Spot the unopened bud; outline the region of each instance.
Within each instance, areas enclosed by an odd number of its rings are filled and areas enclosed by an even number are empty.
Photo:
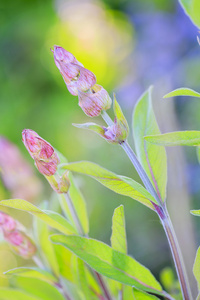
[[[54,48],[54,50],[50,50],[54,53],[54,59],[56,64],[58,68],[62,65],[65,64],[73,63],[78,65],[83,66],[80,62],[78,62],[74,55],[63,48],[55,45]]]
[[[36,247],[30,238],[24,233],[18,230],[14,230],[14,231],[4,233],[4,236],[6,240],[12,247],[15,252],[19,255],[26,259],[30,258],[34,255],[37,250]]]
[[[55,152],[53,147],[46,141],[39,136],[35,131],[29,129],[25,129],[22,133],[22,139],[25,146],[29,152],[32,158],[33,158],[38,169],[43,175],[50,176],[54,174],[55,174],[59,160],[58,156]]]
[[[0,228],[2,228],[3,232],[9,232],[14,230],[17,226],[17,222],[10,216],[2,212],[0,212]]]
[[[70,185],[70,181],[68,177],[69,172],[67,171],[61,176],[58,175],[56,176],[47,177],[47,179],[49,182],[49,183],[55,192],[60,194],[63,193],[67,193],[69,189]]]
[[[91,117],[99,116],[101,114],[102,110],[106,110],[110,108],[112,101],[109,95],[105,89],[101,86],[97,84],[95,84],[92,88],[90,92],[79,92],[79,105],[85,113],[87,115]]]
[[[95,84],[96,82],[96,78],[94,74],[90,71],[84,68],[79,66],[79,73],[71,80],[70,84],[67,84],[67,87],[69,91],[72,95],[77,96],[79,92],[85,92],[92,88]]]
[[[105,139],[110,143],[115,144],[122,144],[126,139],[128,135],[129,131],[128,124],[125,118],[119,105],[114,96],[114,112],[115,116],[114,123],[110,126],[106,128],[106,127],[98,125],[94,123],[76,124],[72,124],[75,126],[79,128],[89,129],[90,130],[97,133],[99,135]]]
[[[76,96],[78,95],[78,91],[86,91],[92,87],[96,82],[96,78],[94,74],[90,71],[84,68],[82,64],[78,62],[74,56],[63,48],[58,46],[54,46],[54,51],[53,49],[55,63],[59,70],[66,84],[69,91],[72,95]]]
[[[127,122],[119,105],[116,99],[114,94],[114,102],[113,104],[115,117],[113,125],[108,127],[105,131],[104,137],[111,143],[115,143],[120,144],[125,141],[128,135],[129,131],[128,123]]]

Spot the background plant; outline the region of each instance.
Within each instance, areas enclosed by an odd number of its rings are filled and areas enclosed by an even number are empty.
[[[139,211],[141,216],[145,211],[145,219],[148,220],[154,219],[152,218],[155,218],[151,215],[149,211],[149,213],[143,208],[139,209],[141,208],[138,208],[142,206],[137,205],[136,204],[135,207],[132,201],[130,202],[129,203],[130,199],[129,201],[128,198],[125,200],[121,200],[121,196],[119,199],[116,195],[115,197],[111,195],[114,195],[110,193],[109,195],[108,193],[109,197],[111,197],[115,198],[115,201],[111,201],[110,201],[109,206],[107,202],[106,204],[107,210],[110,211],[110,217],[105,217],[105,210],[103,215],[102,213],[102,218],[104,215],[104,221],[108,223],[110,223],[107,221],[111,219],[111,211],[113,210],[112,208],[112,204],[114,208],[115,204],[116,202],[117,204],[116,200],[117,201],[119,202],[117,203],[121,203],[121,201],[126,201],[123,203],[126,203],[125,209],[127,209],[127,212],[130,211],[130,209],[127,208],[131,207],[132,208],[134,206],[135,216],[135,221],[136,221],[138,217],[136,217],[140,214],[138,213]],[[57,129],[56,134],[52,133],[54,132],[56,127],[54,129],[53,127],[50,133],[48,130],[47,134],[42,134],[44,132],[41,132],[41,128],[38,127],[40,127],[39,125],[39,121],[37,121],[38,130],[35,125],[35,120],[33,121],[34,125],[34,126],[30,124],[31,122],[31,118],[29,118],[28,122],[26,121],[25,120],[24,125],[21,126],[21,128],[28,127],[33,128],[39,132],[44,136],[50,140],[51,140],[51,141],[60,136],[60,142],[58,141],[57,143],[54,143],[54,145],[56,144],[57,147],[57,148],[62,149],[60,145],[59,147],[59,143],[61,146],[61,142],[63,145],[63,139],[61,139],[61,134],[59,134],[59,132],[62,133],[60,132],[62,131]],[[105,160],[106,160],[106,156],[107,157],[109,158],[110,156],[109,155],[105,156],[102,151],[102,153],[98,152],[100,153],[98,155],[96,150],[96,152],[94,152],[92,148],[88,153],[87,155],[86,151],[85,154],[83,153],[85,155],[80,155],[78,158],[81,159],[81,158],[88,159],[89,155],[90,156],[93,154],[91,153],[95,153],[95,156],[96,157],[91,160],[100,162],[99,158],[97,161],[98,156],[97,158],[97,154],[99,157],[100,159],[102,155],[103,158],[104,156],[104,166],[109,167],[109,169],[114,170],[118,173],[120,168],[123,167],[124,169],[123,174],[127,174],[125,173],[125,169],[127,169],[126,165],[127,166],[123,161],[123,165],[120,166],[119,164],[119,169],[117,169],[118,167],[116,166],[112,167],[111,165],[111,161],[108,159],[107,163]],[[182,107],[182,111],[183,109],[185,106],[185,108],[188,112],[188,107],[190,107],[190,111],[194,122],[195,121],[197,125],[198,123],[197,124],[198,120],[198,115],[197,113],[198,109],[196,109],[198,106],[198,102],[196,103],[196,107],[195,105],[191,105],[191,102],[186,102],[183,108],[183,105]],[[142,241],[140,236],[140,239],[141,243],[144,243],[144,246],[140,248],[139,254],[140,252],[141,254],[141,250],[144,251],[145,251],[147,250],[144,250],[148,248],[148,250],[149,252],[149,248],[152,244],[149,239],[150,239],[149,236],[150,238],[150,234],[148,234],[147,236],[146,234],[146,239]],[[102,229],[101,231],[99,226],[99,230],[98,230],[96,235],[94,232],[95,226],[97,229],[97,226],[95,221],[94,224],[91,229],[93,233],[93,236],[98,236],[102,237],[100,236],[104,237],[102,236],[107,232],[102,232]],[[134,240],[138,243],[136,244],[135,242],[135,245],[136,249],[135,247],[134,252],[138,250],[137,249],[139,248],[139,245],[143,245],[137,242],[139,238],[139,237],[138,235],[138,239],[135,240],[135,236],[136,237],[138,233],[137,234],[138,230],[135,230],[134,234],[134,238],[133,236],[131,239],[133,242]],[[162,231],[158,231],[158,229],[156,229],[156,232],[155,230],[151,230],[151,232],[155,232],[157,233],[156,241],[158,242],[158,234],[159,236],[159,241],[161,244],[163,239],[161,238],[162,236]],[[61,121],[62,117],[60,114],[60,121],[56,122],[55,121],[55,126],[59,126],[57,125],[61,123],[62,126],[63,122],[69,122],[70,124],[72,121],[72,119],[71,121],[69,117],[68,120],[68,121],[66,119],[66,111],[65,114],[63,114],[65,117],[65,121],[61,122],[63,121]],[[191,77],[191,75],[188,79],[187,77],[188,83],[189,86],[194,88],[195,86],[193,85],[195,85],[194,81],[195,83],[195,80],[193,80],[195,76]],[[104,146],[106,147],[106,150],[108,154],[111,153],[113,154],[113,150],[114,151],[114,152],[117,156],[116,152],[117,154],[118,150],[117,151],[113,149],[114,145],[113,147],[108,145],[109,147]],[[81,112],[80,115],[78,115],[79,113],[77,109],[74,109],[74,112],[75,110],[77,115],[76,118],[78,119],[73,118],[72,117],[73,121],[79,122],[80,122],[80,117],[82,116]],[[194,180],[192,185],[191,185],[193,193],[194,195],[195,193],[198,194],[197,191],[198,184],[197,186],[195,185],[194,184]],[[75,154],[76,152],[78,148],[77,146],[75,150],[76,150],[76,151],[73,150],[72,154],[69,154],[69,156],[73,156],[69,159],[71,160],[74,160],[76,155]],[[188,114],[187,116],[187,120],[186,118],[182,118],[184,119],[184,124],[185,128],[188,126],[189,118]],[[45,106],[45,111],[48,113],[46,114],[49,115],[48,112],[49,111],[50,111],[51,108],[51,102],[48,101],[48,105],[49,105],[50,103],[50,105],[47,109],[47,107],[47,106]],[[91,222],[94,218],[96,222],[97,219],[95,213],[92,213],[92,215],[90,211],[90,217],[93,217],[89,219],[91,219]],[[173,77],[177,79],[175,80],[180,80],[182,84],[183,80],[183,76],[181,77],[180,75],[178,76]],[[104,196],[102,200],[102,196],[100,200],[99,198],[98,204],[99,202],[98,207],[101,203],[103,204],[103,202],[106,197]],[[190,75],[188,74],[192,75],[190,74],[195,74],[194,69],[194,67],[192,72],[183,72],[180,74],[185,74],[183,73]],[[92,212],[96,210],[92,210],[92,206],[93,208],[94,206],[93,202],[88,202],[91,204],[89,205],[88,205]],[[2,128],[2,132],[4,132],[4,130],[9,131],[9,126],[5,126]],[[20,120],[22,120],[19,122],[23,122],[23,111],[25,110],[21,110]],[[48,93],[46,92],[49,90],[45,89],[44,88],[45,92],[45,96],[43,96],[42,99],[43,101],[46,96],[47,98]],[[81,138],[82,134],[81,132],[79,137],[78,135],[78,138],[79,144],[82,143]],[[17,103],[19,108],[20,108],[20,104],[19,106],[21,100],[20,99],[22,99],[23,98],[21,94],[20,93],[20,98],[19,101]],[[75,106],[76,104],[75,105],[75,100],[74,102],[69,102],[67,106],[68,111],[69,110],[69,106],[73,104],[72,103],[74,103]],[[142,234],[142,230],[145,223],[143,224],[142,225],[140,221],[140,231]],[[87,149],[87,145],[83,143],[83,146],[85,147],[78,147],[82,149]],[[64,151],[64,152],[68,154],[67,155],[68,157],[69,146],[68,148],[66,147]],[[130,93],[128,94],[134,95],[134,96],[136,100],[137,96],[135,92],[133,93],[128,92]],[[192,172],[196,172],[193,165],[192,164],[192,169],[190,167],[190,171],[192,170]],[[16,141],[20,139],[20,137],[16,137],[12,138],[12,139]],[[95,141],[95,143],[91,143],[90,142],[90,146],[91,148],[91,144],[95,145],[94,144],[98,145],[97,144],[97,139],[93,141]],[[145,42],[146,40],[146,44],[148,42],[148,38],[147,37],[149,37],[149,34],[146,36]],[[9,122],[10,124],[12,119],[15,120],[16,118],[16,117],[14,118],[10,118],[8,119],[7,117],[7,120],[11,120]],[[64,87],[63,89],[64,94],[65,92],[64,96],[65,95],[64,97],[66,97],[67,94],[66,93]],[[128,172],[130,172],[130,175],[128,176],[132,176],[132,170],[129,169]],[[97,198],[98,196],[98,194],[97,196],[95,192],[94,195],[92,198]],[[152,226],[152,224],[156,225],[153,221],[153,223],[151,222],[149,223],[148,224],[148,228],[151,223]],[[193,28],[190,28],[190,32],[189,36],[191,37],[192,33],[191,29]],[[50,120],[50,118],[48,122],[48,119],[47,122],[44,123],[48,126],[46,127],[50,127],[47,125],[50,123],[48,123]],[[10,101],[5,102],[4,100],[4,108],[6,104],[6,103],[10,103]],[[88,189],[89,190],[90,190],[91,195],[93,195],[93,193],[91,189],[92,188]],[[181,85],[177,83],[174,87],[180,86]],[[144,254],[143,256],[142,254],[142,260],[146,259],[145,258]],[[171,38],[171,35],[167,35],[168,37],[168,39],[165,40],[169,40],[169,37]],[[12,96],[11,93],[7,95],[8,97],[8,95],[11,96],[10,99],[12,99]],[[42,113],[42,107],[40,104],[40,110]],[[102,148],[104,144],[102,142],[101,147],[102,150],[104,148]],[[107,233],[107,241],[108,243],[108,239],[109,233]],[[9,83],[13,82],[14,78],[13,77],[12,81],[8,81],[6,82],[11,82]],[[163,108],[165,104],[166,106],[166,102],[162,104]],[[70,133],[71,134],[68,128],[69,138],[70,137]],[[101,192],[101,193],[105,193],[107,191],[105,190]],[[165,255],[160,256],[163,258],[164,257],[168,257]],[[192,60],[191,58],[190,61],[190,66],[191,66]],[[170,90],[170,88],[167,89],[166,87],[166,92]],[[43,125],[42,131],[46,129],[45,128]],[[193,61],[195,61],[195,56],[193,56]],[[55,114],[54,114],[50,115],[52,116],[53,115],[53,119],[55,116]],[[155,255],[157,259],[158,256],[158,253]],[[153,38],[155,36],[152,34],[150,34]],[[192,65],[195,66],[193,65],[197,66],[199,65],[195,63],[195,64]],[[98,189],[98,187],[96,184],[95,188]],[[20,69],[20,68],[16,69],[18,70],[18,74]],[[151,81],[150,81],[152,84],[152,77],[151,75]],[[149,216],[150,216],[150,219],[149,218],[147,215],[148,214],[150,214]],[[78,133],[77,129],[75,133],[78,134]],[[189,67],[189,65],[188,63],[187,68],[190,68]],[[9,110],[10,112],[11,115],[12,110]],[[38,109],[37,111],[37,115],[39,113]],[[53,139],[49,138],[51,135]],[[155,249],[158,248],[156,244]],[[153,263],[154,267],[155,267],[155,265],[157,264]],[[36,77],[38,78],[40,77],[36,76],[35,75],[35,79]],[[5,125],[7,124],[8,125],[5,121],[4,124]],[[79,176],[79,183],[81,179],[80,178]],[[89,201],[88,197],[87,196],[87,201]],[[30,89],[30,83],[29,85],[29,91]],[[144,88],[140,89],[140,91],[145,89],[142,89]],[[191,205],[191,208],[193,208],[193,205]],[[10,10],[10,14],[12,11],[13,10]],[[16,29],[19,27],[15,26]],[[186,22],[185,19],[183,23]],[[187,26],[189,29],[189,25],[188,27],[189,23]],[[122,99],[127,99],[123,97]],[[157,107],[155,104],[154,106],[157,108]],[[86,191],[84,192],[88,193],[88,191]],[[133,229],[131,228],[131,231],[135,229]],[[48,53],[46,50],[45,53]],[[60,91],[60,88],[57,90]],[[155,90],[158,92],[158,89]],[[16,93],[14,93],[15,95],[16,98]],[[17,124],[20,124],[18,121]],[[179,29],[179,33],[180,35],[180,31]],[[156,45],[159,43],[155,43]],[[49,49],[49,45],[48,43],[48,47]],[[190,48],[191,49],[192,49],[191,45]],[[45,78],[47,78],[46,76],[45,74]],[[98,75],[98,79],[99,81],[99,77]],[[161,93],[162,95],[165,93]],[[50,99],[49,97],[48,95],[48,99]],[[63,97],[59,97],[60,99]],[[17,133],[13,133],[11,134],[15,134]],[[191,161],[190,159],[190,163],[191,165]],[[132,212],[133,210],[131,208],[131,210]],[[23,214],[23,218],[24,220],[24,216]],[[132,215],[130,218],[132,219]],[[25,9],[28,7],[23,8]],[[39,99],[38,97],[35,98]],[[54,41],[51,42],[54,43]],[[186,45],[186,43],[183,44]],[[183,46],[182,49],[184,48],[185,49]],[[75,53],[77,53],[76,50]],[[91,58],[90,61],[92,61]],[[103,81],[102,84],[104,84]],[[16,85],[19,86],[19,84]],[[147,86],[146,83],[145,86]],[[159,116],[159,114],[156,115]],[[51,116],[51,118],[52,121],[52,117]],[[93,137],[92,137],[93,139],[95,138]],[[93,186],[93,185],[94,184],[90,185]],[[197,199],[199,198],[197,197],[196,197]],[[103,209],[102,207],[102,212],[103,210]],[[137,227],[135,226],[134,226],[135,228]],[[149,246],[147,247],[147,244]],[[148,27],[147,25],[146,28]],[[19,29],[20,31],[20,26]],[[30,29],[29,32],[30,34]],[[161,31],[164,32],[166,31]],[[36,48],[38,49],[37,46]],[[162,52],[164,51],[159,51]],[[17,56],[12,56],[15,57]],[[151,69],[150,67],[149,70]],[[69,129],[70,127],[68,126]],[[20,131],[19,129],[18,132]],[[100,140],[99,138],[98,141]],[[99,194],[100,194],[100,193],[96,193]],[[4,198],[6,197],[1,197]],[[128,227],[127,228],[129,231]],[[188,228],[184,229],[185,230]],[[130,237],[130,232],[129,235]],[[151,239],[152,241],[152,236]],[[162,264],[165,265],[167,264]],[[16,32],[15,30],[14,32]],[[87,57],[89,57],[88,55]],[[188,69],[186,69],[188,70],[190,69]],[[57,91],[56,93],[58,93]],[[36,103],[35,101],[34,103]],[[194,108],[195,106],[195,110]],[[46,109],[48,110],[47,111],[46,110]],[[72,148],[71,146],[70,148]],[[110,150],[111,148],[112,150]],[[75,158],[77,159],[77,157]],[[96,205],[95,207],[97,207]],[[105,206],[101,206],[103,207]],[[21,216],[20,214],[19,216]],[[145,231],[147,231],[146,229]],[[155,244],[154,242],[153,244]],[[142,252],[144,253],[146,252]],[[165,253],[167,253],[166,251]],[[146,260],[148,260],[147,258]],[[39,10],[38,11],[39,13]],[[195,33],[196,35],[196,32]],[[195,41],[194,42],[195,44]],[[108,48],[108,45],[107,46]],[[177,47],[176,48],[177,50]],[[169,51],[168,52],[169,54]],[[88,59],[89,61],[89,58]],[[88,67],[88,64],[87,65]],[[140,66],[141,68],[141,65]],[[193,67],[190,67],[191,68]],[[142,71],[142,68],[141,69]],[[146,69],[147,71],[147,68]],[[24,76],[23,77],[24,79]],[[60,81],[60,78],[59,79]],[[35,116],[34,117],[35,119]],[[9,134],[8,135],[9,137]],[[129,244],[130,246],[130,243]],[[157,261],[158,263],[158,260]],[[87,156],[88,155],[88,157]]]

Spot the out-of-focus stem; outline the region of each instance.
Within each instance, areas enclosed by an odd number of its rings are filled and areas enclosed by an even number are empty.
[[[123,148],[139,175],[143,183],[146,188],[152,195],[157,201],[158,205],[152,202],[154,206],[155,210],[159,217],[166,234],[172,255],[176,269],[180,284],[183,297],[184,300],[192,300],[192,296],[185,267],[183,260],[182,255],[171,220],[168,213],[165,203],[162,202],[152,184],[150,180],[142,166],[138,160],[134,152],[126,141],[120,144],[122,148]],[[104,110],[102,113],[102,117],[109,126],[110,126],[114,123]]]
[[[173,226],[169,215],[166,206],[163,211],[165,212],[160,215],[159,216],[162,224],[166,234],[169,244],[173,258],[175,265],[181,288],[182,292],[182,294],[185,300],[193,300],[190,288],[186,271],[182,255]]]
[[[71,199],[69,195],[67,193],[65,194],[64,194],[70,211],[75,224],[77,230],[81,236],[83,236],[87,237],[89,236],[85,234],[82,226],[79,219],[73,204]],[[96,278],[103,293],[106,298],[106,300],[112,300],[112,298],[102,276],[97,272],[91,269],[92,272]]]
[[[60,281],[56,282],[55,281],[54,285],[62,294],[65,298],[67,300],[72,300],[68,294],[67,294],[62,285]],[[45,266],[44,265],[38,256],[37,257],[36,255],[32,257],[33,260],[38,267],[42,269],[45,269]]]
[[[83,236],[85,235],[84,232],[84,231],[81,224],[75,209],[71,199],[69,195],[67,194],[69,193],[65,193],[64,195],[69,209],[72,217],[74,221],[76,228],[79,234]]]

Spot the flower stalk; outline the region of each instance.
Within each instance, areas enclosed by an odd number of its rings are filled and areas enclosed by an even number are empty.
[[[156,212],[158,215],[167,237],[170,248],[176,269],[178,278],[180,283],[182,294],[185,300],[192,300],[192,296],[185,267],[181,252],[175,232],[170,218],[165,203],[161,201],[150,180],[142,166],[136,156],[134,152],[130,146],[127,141],[124,142],[119,145],[122,147],[132,163],[146,188],[152,195],[157,201],[158,205],[152,202]],[[113,123],[107,112],[103,111],[102,113],[102,117],[109,126]]]

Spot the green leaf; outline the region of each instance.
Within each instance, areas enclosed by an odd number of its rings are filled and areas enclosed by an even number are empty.
[[[116,99],[115,94],[114,95],[114,100],[113,104],[114,114],[116,118],[117,122],[121,126],[127,131],[127,135],[128,135],[129,129],[129,127],[126,119],[123,113],[121,108]]]
[[[82,194],[79,189],[76,185],[72,176],[72,174],[69,175],[71,186],[70,184],[69,192],[68,192],[72,201],[77,214],[78,218],[80,221],[82,227],[85,234],[88,234],[89,230],[89,221],[87,213],[86,204],[85,200]]]
[[[193,268],[193,272],[197,282],[198,286],[198,291],[200,291],[200,246],[197,250],[195,259]]]
[[[42,299],[30,294],[25,291],[20,290],[11,288],[6,288],[0,287],[0,299],[3,300],[40,300]]]
[[[77,271],[79,286],[83,293],[85,297],[85,300],[90,300],[91,298],[91,292],[88,283],[86,275],[85,266],[84,262],[79,258],[77,256]]]
[[[0,201],[0,206],[5,206],[24,211],[26,211],[35,216],[36,216],[42,220],[47,224],[52,227],[66,234],[72,234],[76,233],[74,229],[70,223],[63,217],[57,213],[47,210],[42,210],[38,208],[29,202],[22,199],[12,199],[8,200],[4,200]]]
[[[189,17],[194,24],[198,27],[200,27],[200,1],[198,0],[179,0],[179,1],[183,8],[185,12]]]
[[[15,276],[13,279],[13,283],[15,286],[32,295],[38,299],[38,298],[42,300],[66,300],[63,295],[59,292],[57,288],[51,284],[42,280],[41,280],[34,278],[23,277]]]
[[[200,216],[200,210],[190,210],[190,213],[196,216]]]
[[[82,162],[78,162],[67,164],[62,164],[61,168],[84,174],[90,176],[108,188],[117,193],[126,196],[128,196],[140,202],[153,210],[154,208],[152,204],[151,201],[155,203],[157,202],[150,193],[141,185],[130,178],[118,175],[112,172],[105,169],[94,163],[85,161],[80,161]]]
[[[71,124],[74,126],[78,128],[91,130],[92,131],[103,137],[104,137],[105,130],[104,130],[102,126],[98,125],[97,124],[92,122],[87,122],[89,123],[79,124]]]
[[[200,97],[200,93],[197,92],[191,89],[187,88],[179,88],[165,95],[163,98],[168,98],[178,96],[187,96],[196,97]]]
[[[138,102],[135,108],[133,116],[133,134],[135,143],[136,153],[139,160],[151,181],[160,199],[164,201],[166,196],[167,170],[167,162],[165,149],[146,142],[144,136],[150,135],[161,134],[160,133],[155,117],[151,101],[151,92],[152,88],[149,88],[141,97]]]
[[[40,252],[40,254],[44,263],[48,266],[48,268],[52,270],[56,277],[59,277],[60,273],[59,271],[59,267],[56,255],[54,250],[54,246],[50,240],[49,237],[49,229],[48,225],[38,218],[35,218],[34,223],[34,232],[36,236],[37,240],[38,249]]]
[[[77,236],[53,235],[51,238],[54,243],[60,244],[66,247],[83,260],[91,267],[101,274],[107,277],[122,283],[132,286],[134,286],[144,291],[148,291],[159,295],[163,295],[162,289],[160,285],[156,280],[149,270],[135,260],[131,257],[117,251],[113,249],[107,245],[99,241],[93,239]]]
[[[154,296],[141,291],[137,289],[133,288],[133,299],[136,300],[153,300],[160,299]]]
[[[127,253],[127,246],[126,233],[125,226],[124,209],[123,205],[121,205],[115,209],[112,220],[112,229],[111,244],[112,248],[116,250],[125,254]]]
[[[173,132],[157,135],[147,136],[146,135],[145,140],[153,144],[159,145],[162,146],[181,146],[179,145],[186,146],[196,146],[200,145],[200,131],[176,131],[178,132]]]
[[[58,279],[50,273],[42,269],[35,267],[18,267],[20,268],[16,268],[9,270],[3,274],[10,275],[15,275],[25,277],[40,279],[53,284],[58,283]]]

